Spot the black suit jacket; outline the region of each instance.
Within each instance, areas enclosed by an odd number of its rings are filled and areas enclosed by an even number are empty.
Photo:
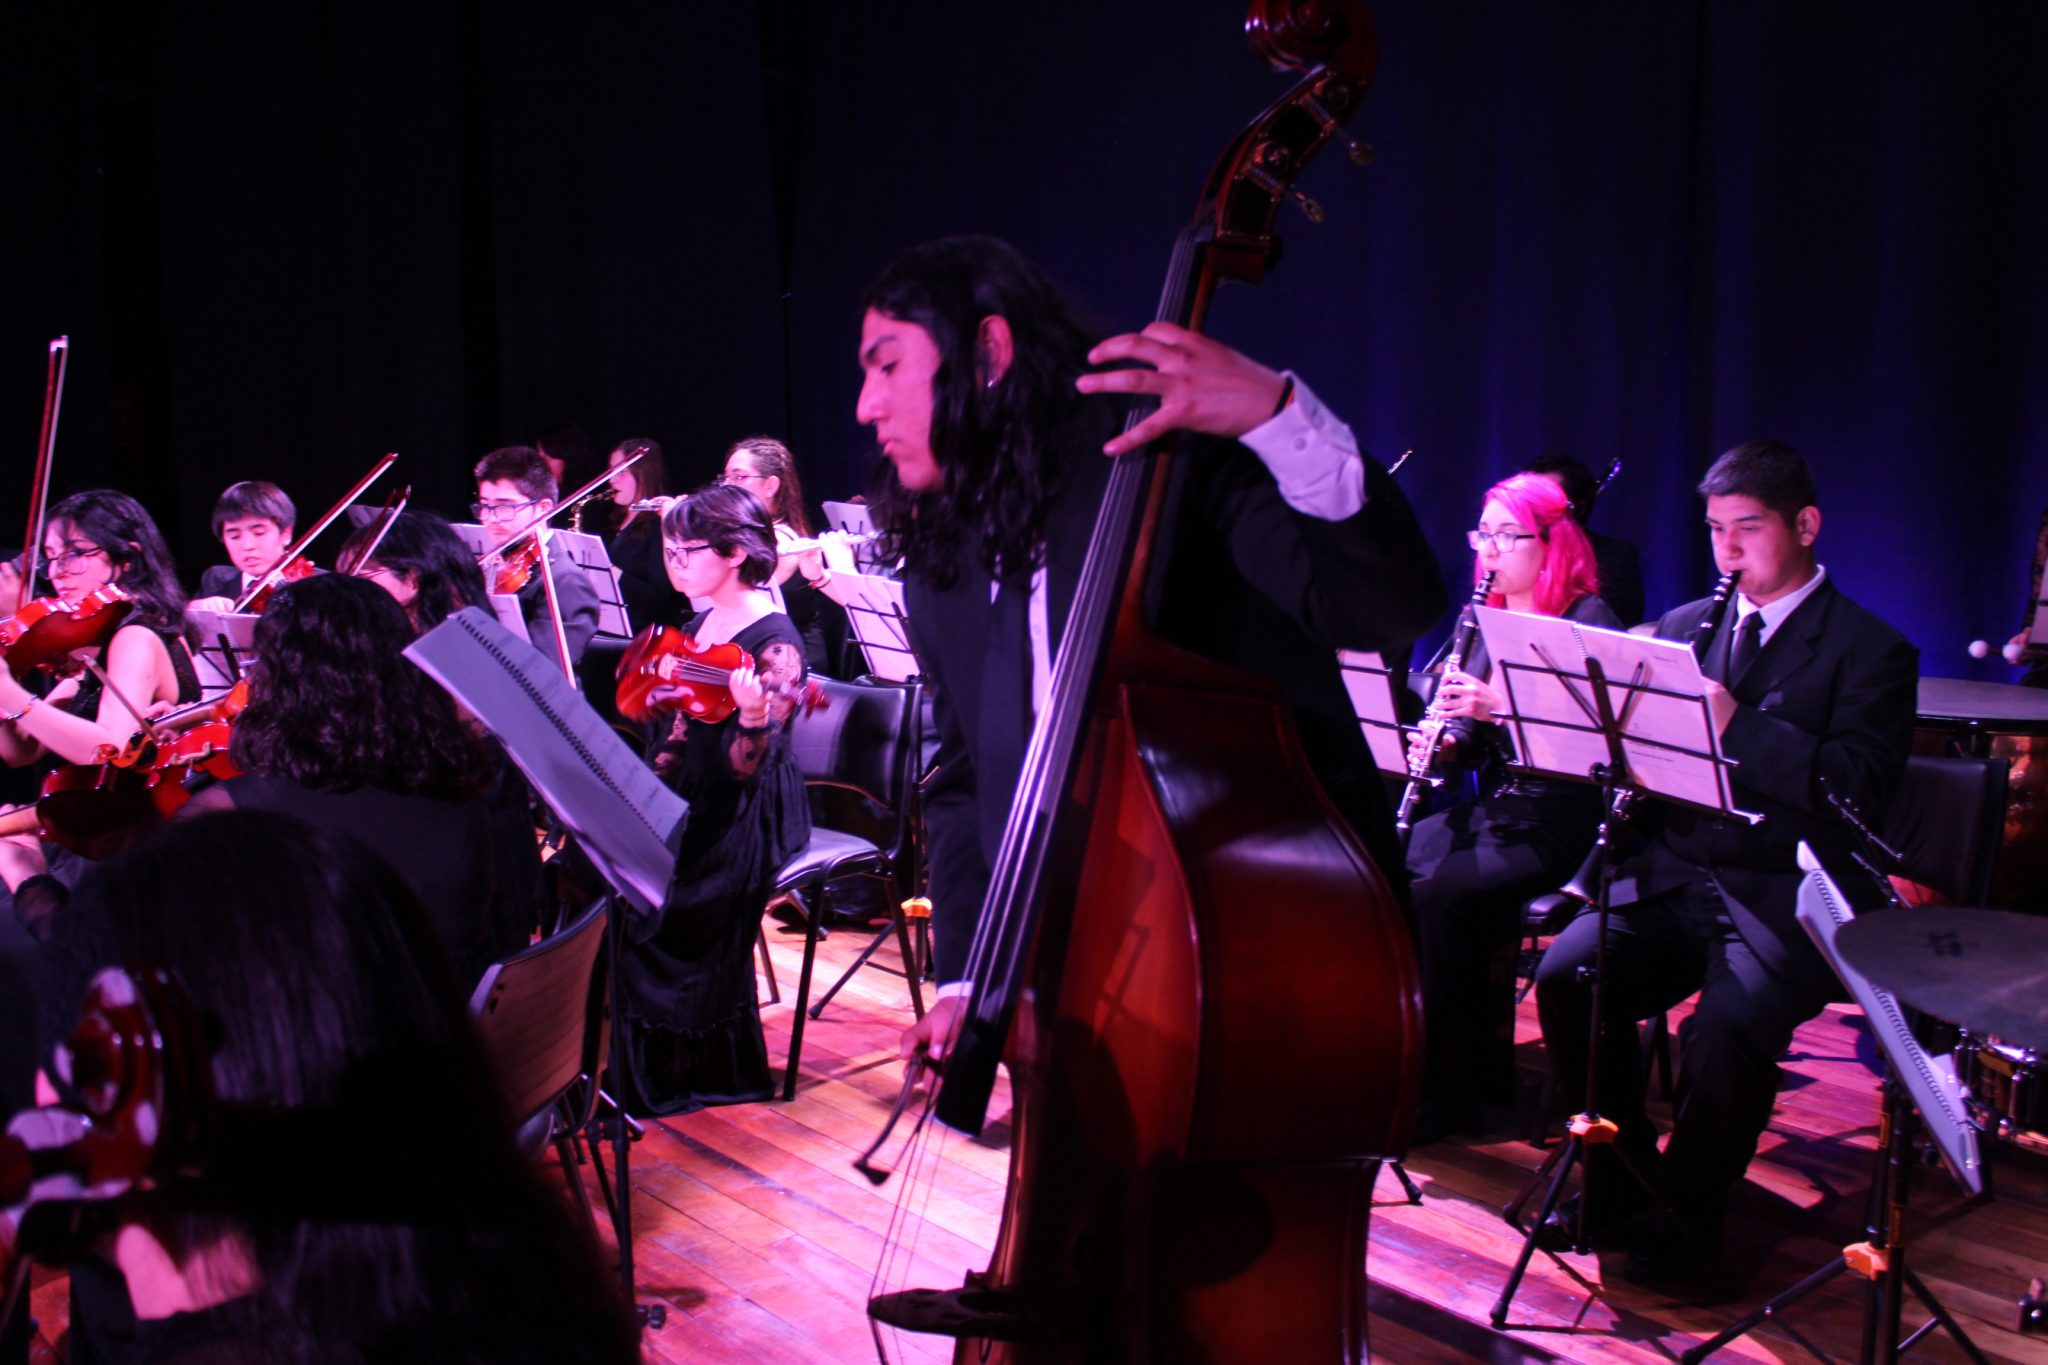
[[[1873,821],[1881,819],[1904,771],[1917,705],[1918,651],[1898,631],[1839,592],[1829,578],[1779,627],[1732,689],[1739,706],[1722,739],[1724,754],[1738,764],[1732,776],[1735,805],[1765,817],[1759,826],[1674,805],[1658,808],[1658,837],[1619,868],[1612,903],[1623,905],[1709,873],[1721,892],[1737,931],[1769,970],[1831,992],[1833,976],[1794,918],[1798,883],[1796,845],[1807,840],[1823,858],[1844,857],[1855,847],[1853,834],[1835,813],[1820,780],[1824,777]],[[1675,609],[1658,621],[1659,638],[1687,639],[1712,605],[1705,599]],[[1712,651],[1724,654],[1735,631],[1732,612]]]
[[[560,539],[550,538],[548,545],[548,564],[555,584],[572,666],[579,661],[596,630],[600,613],[599,600],[584,570],[572,560]],[[531,643],[551,660],[558,657],[558,651],[540,572],[536,569],[518,595]]]
[[[219,596],[234,600],[239,598],[243,589],[242,571],[231,565],[217,565],[209,567],[203,571],[195,597]]]
[[[1343,522],[1323,522],[1290,509],[1259,457],[1234,442],[1203,442],[1174,463],[1171,524],[1162,537],[1153,594],[1155,629],[1174,643],[1277,680],[1292,703],[1312,765],[1392,880],[1401,874],[1383,790],[1346,697],[1333,652],[1338,647],[1383,651],[1399,659],[1445,606],[1436,562],[1401,492],[1378,465],[1367,459],[1367,505]],[[990,579],[969,552],[951,586],[941,590],[915,575],[906,581],[908,626],[922,666],[933,686],[938,772],[925,798],[939,980],[959,980],[1021,768],[1023,735],[990,723],[984,697],[1029,672],[1023,644],[991,633]],[[1054,649],[1066,619],[1111,461],[1084,449],[1076,453],[1049,517],[1047,540],[1048,613]]]

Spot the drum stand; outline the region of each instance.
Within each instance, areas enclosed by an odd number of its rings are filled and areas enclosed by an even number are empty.
[[[1593,774],[1600,780],[1606,810],[1594,849],[1593,860],[1597,930],[1595,961],[1590,973],[1591,1009],[1583,1109],[1567,1121],[1568,1142],[1553,1150],[1525,1188],[1503,1211],[1503,1217],[1524,1234],[1522,1249],[1489,1317],[1495,1329],[1505,1328],[1512,1301],[1546,1227],[1558,1205],[1573,1167],[1585,1161],[1589,1147],[1610,1146],[1630,1176],[1649,1194],[1652,1204],[1707,1256],[1709,1251],[1675,1215],[1646,1169],[1617,1143],[1618,1125],[1598,1112],[1600,1035],[1606,1023],[1603,1013],[1612,872],[1609,859],[1611,833],[1622,814],[1620,796],[1624,790],[1617,769],[1603,764]],[[1588,1163],[1573,1233],[1575,1252],[1590,1250],[1587,1228],[1593,1169]],[[1524,1207],[1547,1178],[1544,1197],[1535,1220],[1524,1229],[1520,1221]]]
[[[1976,1365],[1990,1365],[1965,1332],[1907,1264],[1905,1227],[1911,1172],[1916,1161],[1910,1138],[1916,1115],[1895,1075],[1886,1075],[1878,1145],[1867,1209],[1865,1240],[1845,1247],[1841,1255],[1709,1340],[1685,1352],[1680,1358],[1687,1365],[1700,1362],[1847,1270],[1866,1278],[1861,1365],[1890,1365],[1939,1324]],[[1931,1316],[1902,1341],[1900,1336],[1904,1292],[1910,1289]]]

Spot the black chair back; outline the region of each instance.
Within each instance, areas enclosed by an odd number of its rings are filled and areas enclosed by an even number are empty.
[[[2008,761],[2002,758],[1911,755],[1903,779],[1883,822],[1885,839],[1903,855],[1897,875],[1929,887],[1961,906],[1986,905],[1994,865],[2002,838],[2008,786]]]
[[[609,903],[605,897],[567,928],[486,969],[469,1003],[515,1118],[523,1121],[553,1105],[592,1065],[594,1018],[592,1004]]]

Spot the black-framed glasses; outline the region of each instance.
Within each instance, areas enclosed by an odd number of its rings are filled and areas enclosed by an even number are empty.
[[[707,542],[694,545],[664,545],[664,556],[667,561],[680,567],[687,567],[691,557],[697,552],[713,549]]]
[[[480,522],[511,520],[520,512],[537,505],[542,499],[530,499],[519,502],[474,502],[470,504],[470,509]]]
[[[1476,551],[1485,549],[1490,543],[1497,552],[1502,555],[1512,552],[1520,541],[1540,538],[1534,534],[1505,530],[1491,532],[1475,529],[1467,532],[1468,545]]]
[[[98,555],[106,555],[107,551],[102,547],[95,546],[81,549],[67,548],[59,554],[47,556],[43,562],[50,571],[66,571],[80,561]]]

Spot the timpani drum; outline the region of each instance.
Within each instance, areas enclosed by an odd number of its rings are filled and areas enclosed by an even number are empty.
[[[1995,864],[1987,905],[1996,908],[2048,910],[2048,690],[1969,680],[1921,678],[1914,753],[2006,758],[2010,765],[2005,829]]]

